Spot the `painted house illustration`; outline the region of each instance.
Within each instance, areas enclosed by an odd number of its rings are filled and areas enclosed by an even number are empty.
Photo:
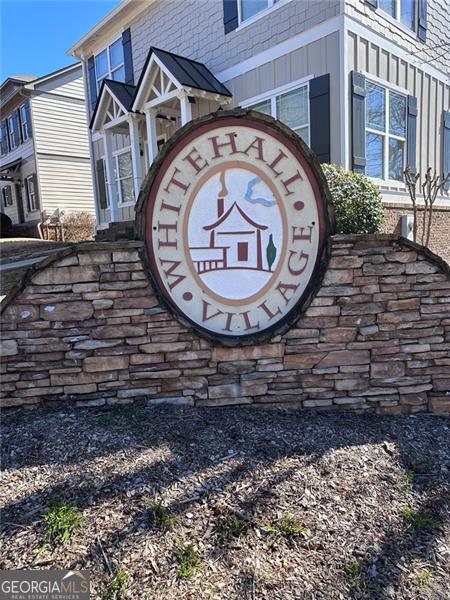
[[[190,247],[192,257],[196,270],[199,274],[219,270],[246,269],[261,271],[271,271],[264,265],[263,256],[263,247],[262,232],[267,230],[268,226],[254,221],[239,205],[236,201],[225,211],[225,203],[228,193],[225,184],[225,171],[220,174],[221,189],[217,198],[217,218],[213,223],[203,226],[203,230],[209,233],[209,245],[200,247]]]

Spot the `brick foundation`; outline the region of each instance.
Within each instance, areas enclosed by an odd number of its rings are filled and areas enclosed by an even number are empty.
[[[319,292],[293,327],[269,343],[229,348],[209,342],[182,324],[161,306],[149,283],[140,255],[142,244],[138,242],[87,244],[65,250],[29,271],[24,281],[3,301],[2,378],[3,407],[72,403],[80,406],[125,403],[136,400],[204,405],[252,404],[334,409],[362,409],[391,414],[427,411],[445,414],[450,413],[450,269],[443,261],[425,249],[392,235],[372,236],[336,236],[332,243],[332,259]]]
[[[439,206],[434,209],[429,246],[432,252],[440,256],[450,264],[450,207]],[[393,233],[401,236],[401,218],[403,215],[412,214],[412,207],[407,206],[400,204],[392,204],[394,205],[385,204],[384,207],[385,220],[383,229],[387,233]],[[422,224],[423,214],[423,210],[419,210],[418,215],[418,235],[417,240],[420,244],[423,228]]]

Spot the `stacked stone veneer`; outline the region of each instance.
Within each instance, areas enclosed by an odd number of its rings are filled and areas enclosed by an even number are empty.
[[[149,283],[140,256],[140,242],[88,244],[65,251],[29,272],[19,288],[10,293],[3,313],[2,366],[3,406],[40,405],[57,401],[85,405],[105,405],[136,400],[165,401],[203,405],[250,404],[277,404],[302,407],[373,409],[382,413],[429,411],[441,413],[450,412],[450,281],[448,265],[424,249],[395,236],[338,236],[333,239],[331,261],[321,288],[297,324],[268,343],[228,348],[202,338],[180,322],[161,306]]]

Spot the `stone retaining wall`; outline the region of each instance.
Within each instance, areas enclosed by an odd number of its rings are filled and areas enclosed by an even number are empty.
[[[138,242],[86,244],[67,249],[30,270],[21,284],[2,302],[2,406],[34,406],[66,401],[80,406],[122,403],[139,400],[207,405],[247,404],[295,406],[306,408],[338,408],[367,409],[390,414],[425,411],[450,413],[450,271],[448,265],[427,250],[390,234],[375,236],[335,236],[332,243],[332,257],[322,287],[296,325],[286,333],[263,345],[228,348],[203,339],[162,308],[150,285],[141,258],[142,244]]]

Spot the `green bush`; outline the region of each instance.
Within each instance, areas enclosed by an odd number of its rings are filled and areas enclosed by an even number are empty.
[[[322,164],[322,168],[327,180],[330,191],[336,219],[336,233],[349,234],[368,233],[366,234],[381,232],[384,218],[381,196],[377,187],[366,177],[333,164]]]

